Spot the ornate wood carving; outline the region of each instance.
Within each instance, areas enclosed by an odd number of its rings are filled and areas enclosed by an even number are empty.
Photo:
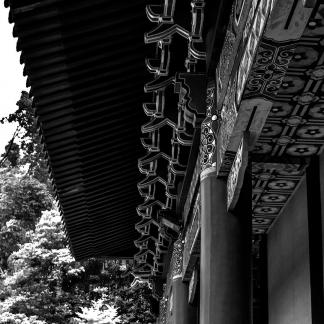
[[[146,235],[152,238],[143,237],[134,243],[141,250],[135,257],[138,263],[151,260],[151,250],[154,256],[153,264],[149,263],[152,277],[161,277],[163,270],[163,255],[168,249],[180,227],[175,211],[176,199],[185,173],[195,128],[199,127],[205,115],[205,105],[204,98],[206,85],[205,74],[199,73],[205,59],[204,46],[202,35],[205,2],[200,0],[193,0],[186,5],[172,0],[163,0],[160,5],[148,5],[145,10],[149,20],[157,25],[144,35],[145,43],[155,45],[155,51],[146,61],[148,72],[153,74],[151,81],[147,82],[144,87],[147,96],[152,96],[143,105],[144,112],[149,118],[148,122],[141,127],[143,135],[141,142],[148,153],[138,161],[138,168],[146,177],[138,183],[138,191],[145,201],[137,207],[137,213],[142,219],[135,227],[142,235]],[[154,241],[155,247],[150,249],[146,246]],[[181,60],[183,65],[178,65]]]
[[[217,136],[217,174],[220,176],[224,176],[228,175],[230,169],[236,154],[235,152],[235,148],[231,150],[229,149],[230,141],[235,130],[236,123],[238,118],[237,107],[236,103],[235,98],[237,87],[236,79],[232,79],[229,84],[229,92],[225,98],[224,104],[221,111],[220,118],[220,124]]]
[[[200,219],[201,215],[200,210],[201,210],[200,203],[200,195],[198,194],[195,201],[194,208],[192,214],[192,218],[190,223],[187,228],[185,235],[184,241],[183,262],[183,280],[189,281],[194,267],[200,254],[200,226],[201,222]]]
[[[227,207],[230,211],[234,209],[238,200],[243,183],[245,171],[246,167],[248,163],[248,134],[242,138],[241,143],[237,152],[230,172],[227,181]]]
[[[203,178],[211,172],[214,172],[216,169],[216,135],[219,124],[219,115],[215,105],[215,97],[216,95],[215,90],[215,86],[212,82],[207,88],[206,102],[207,106],[206,111],[206,118],[203,122],[201,126],[201,144],[200,155],[201,177]]]
[[[173,18],[176,0],[164,0],[164,4],[156,5],[150,5],[146,6],[146,14],[148,18],[151,22],[162,23],[160,22],[171,23],[173,22]]]
[[[228,85],[229,79],[233,71],[236,56],[241,57],[243,48],[245,48],[247,38],[258,2],[258,0],[237,0],[234,5],[233,8],[223,47],[219,62],[216,71],[217,79],[216,77],[217,95],[217,104],[221,105],[224,100]]]
[[[268,17],[272,9],[273,5],[273,0],[261,0],[255,10],[254,18],[251,22],[251,26],[249,31],[247,33],[247,37],[246,46],[241,58],[241,62],[238,68],[237,77],[237,81],[236,100],[238,104],[242,97],[247,79],[249,75],[250,70],[252,66],[253,60],[257,50],[258,43],[262,35],[264,29],[266,25]]]
[[[294,45],[275,46],[269,43],[263,41],[259,46],[255,61],[244,92],[244,98],[259,96],[261,95],[266,98],[275,99],[290,62],[293,56],[295,47]]]
[[[180,73],[176,75],[175,92],[179,94],[179,98],[178,105],[181,106],[181,111],[183,111],[183,117],[186,122],[190,123],[194,127],[200,125],[206,114],[205,100],[206,82],[206,74],[188,73]]]
[[[250,124],[251,109],[243,112],[240,108],[240,103],[256,52],[258,43],[260,39],[273,5],[272,0],[263,0],[261,1],[245,1],[241,12],[234,19],[237,8],[236,6],[231,20],[217,72],[218,78],[217,82],[218,100],[217,105],[220,111],[220,117],[218,122],[217,139],[217,144],[218,152],[215,166],[218,176],[227,176],[230,170],[246,126]],[[232,57],[235,48],[237,48],[236,57]],[[260,123],[256,119],[253,123]],[[235,65],[236,69],[231,70]],[[231,71],[226,71],[227,67]],[[227,87],[223,87],[226,83]]]
[[[171,272],[171,279],[173,280],[177,278],[182,276],[182,270],[183,250],[183,245],[182,240],[180,237],[174,244],[173,252],[170,264],[171,269],[170,274]]]
[[[199,273],[197,269],[198,268],[195,268],[192,273],[191,278],[189,284],[189,290],[188,299],[188,303],[193,303],[196,295],[198,283],[199,281]]]
[[[167,296],[164,296],[160,301],[159,314],[159,318],[158,323],[161,324],[167,324],[167,316],[168,304],[168,300]]]
[[[186,201],[183,208],[183,216],[184,224],[186,225],[191,209],[193,209],[195,203],[194,198],[197,193],[199,189],[199,184],[201,168],[200,163],[200,158],[198,157],[192,177],[188,194],[187,195]]]

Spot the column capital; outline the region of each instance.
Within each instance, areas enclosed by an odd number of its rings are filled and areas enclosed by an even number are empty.
[[[216,173],[216,136],[220,117],[219,113],[216,108],[216,89],[215,82],[209,82],[207,87],[206,100],[206,117],[202,123],[201,128],[200,165],[201,163],[201,181],[206,177]]]
[[[183,247],[182,238],[180,237],[176,242],[175,240],[173,251],[171,262],[172,270],[171,269],[172,280],[174,280],[180,277],[182,278],[182,271],[183,251]]]

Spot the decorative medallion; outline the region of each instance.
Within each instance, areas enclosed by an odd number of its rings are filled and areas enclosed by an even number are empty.
[[[215,134],[219,123],[219,116],[217,116],[215,106],[215,86],[216,85],[212,84],[207,86],[206,105],[206,119],[202,122],[201,129],[201,137],[200,154],[201,176],[202,178],[209,173],[215,171],[216,163],[216,138]]]

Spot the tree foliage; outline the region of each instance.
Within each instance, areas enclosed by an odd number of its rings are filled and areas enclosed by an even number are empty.
[[[37,132],[32,101],[24,91],[17,103],[17,111],[5,118],[1,119],[0,123],[14,122],[18,125],[14,137],[8,144],[0,162],[0,323],[34,324],[67,323],[146,324],[154,324],[155,318],[152,309],[152,300],[150,288],[145,284],[131,288],[132,278],[128,269],[121,265],[119,261],[91,259],[78,263],[71,255],[59,213],[56,208],[49,183],[46,164],[42,156],[42,150]]]
[[[17,169],[9,169],[0,171],[0,242],[1,246],[0,253],[1,264],[4,269],[7,265],[7,260],[10,254],[17,249],[18,244],[25,242],[26,238],[26,232],[34,228],[41,215],[42,211],[51,209],[53,206],[53,199],[47,189],[46,185],[31,177],[27,176],[22,172]]]
[[[20,245],[18,250],[12,253],[8,260],[8,267],[7,274],[3,282],[3,289],[11,298],[18,297],[18,300],[11,304],[7,311],[14,313],[22,313],[28,316],[35,316],[49,323],[67,323],[67,319],[73,317],[79,306],[87,306],[89,303],[84,292],[80,291],[72,293],[63,290],[64,281],[70,282],[72,278],[76,277],[81,281],[84,270],[83,266],[75,261],[66,245],[67,244],[62,225],[59,213],[54,210],[43,212],[42,216],[36,226],[34,231],[30,231],[28,241]]]
[[[17,108],[14,113],[11,114],[7,117],[0,119],[0,123],[14,123],[18,126],[12,138],[7,145],[5,149],[5,153],[2,154],[2,159],[0,162],[0,167],[7,167],[28,166],[28,174],[41,182],[46,183],[50,187],[48,181],[47,166],[46,162],[43,158],[43,151],[39,134],[37,130],[37,124],[35,116],[35,110],[29,95],[26,91],[22,91],[20,99],[16,104]]]
[[[98,299],[100,300],[95,300],[91,302],[91,307],[81,307],[81,312],[76,313],[80,319],[78,323],[93,323],[95,322],[99,324],[116,324],[121,323],[120,316],[117,315],[117,310],[115,307],[105,304],[104,299]]]
[[[11,254],[8,260],[8,268],[2,282],[2,295],[0,296],[7,306],[0,311],[10,314],[24,314],[29,318],[45,321],[45,323],[145,323],[153,323],[154,319],[150,303],[150,289],[145,285],[132,289],[130,285],[131,278],[128,271],[116,261],[106,262],[106,266],[103,270],[103,261],[92,259],[82,262],[76,262],[69,251],[59,213],[55,210],[44,211],[34,230],[28,232],[28,241],[19,245],[19,249]]]

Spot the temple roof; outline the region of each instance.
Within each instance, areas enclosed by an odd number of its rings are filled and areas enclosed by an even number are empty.
[[[14,23],[13,36],[18,37],[17,50],[21,52],[21,63],[25,63],[24,74],[28,76],[27,85],[30,86],[46,152],[47,152],[50,170],[61,209],[72,252],[77,259],[98,256],[132,257],[136,251],[133,241],[138,237],[134,224],[139,220],[135,209],[141,201],[136,187],[141,178],[137,168],[137,159],[145,154],[140,141],[140,128],[144,121],[144,115],[142,110],[144,77],[145,70],[143,36],[146,22],[144,1],[119,2],[105,0],[79,1],[47,0],[43,1],[27,0],[5,1],[5,6],[10,6],[9,22]]]
[[[108,0],[79,1],[47,0],[5,0],[5,6],[10,6],[9,22],[14,23],[13,35],[18,38],[16,50],[21,51],[21,61],[25,66],[24,71],[33,101],[55,191],[59,203],[72,253],[79,260],[91,257],[133,257],[138,251],[133,242],[140,238],[136,228],[147,217],[160,219],[177,218],[176,211],[192,143],[196,142],[196,152],[199,145],[199,127],[205,112],[205,97],[206,75],[213,77],[225,34],[232,1],[154,1],[153,5],[144,0],[134,0],[130,2],[119,2]],[[159,229],[152,242],[156,242],[156,259],[152,265],[154,271],[161,272],[161,263],[173,230],[164,229],[157,222]],[[172,226],[178,228],[178,219],[173,219]],[[196,157],[190,162],[195,166]],[[164,107],[164,102],[173,103]],[[177,110],[181,106],[181,115]],[[145,228],[153,230],[154,226]]]

